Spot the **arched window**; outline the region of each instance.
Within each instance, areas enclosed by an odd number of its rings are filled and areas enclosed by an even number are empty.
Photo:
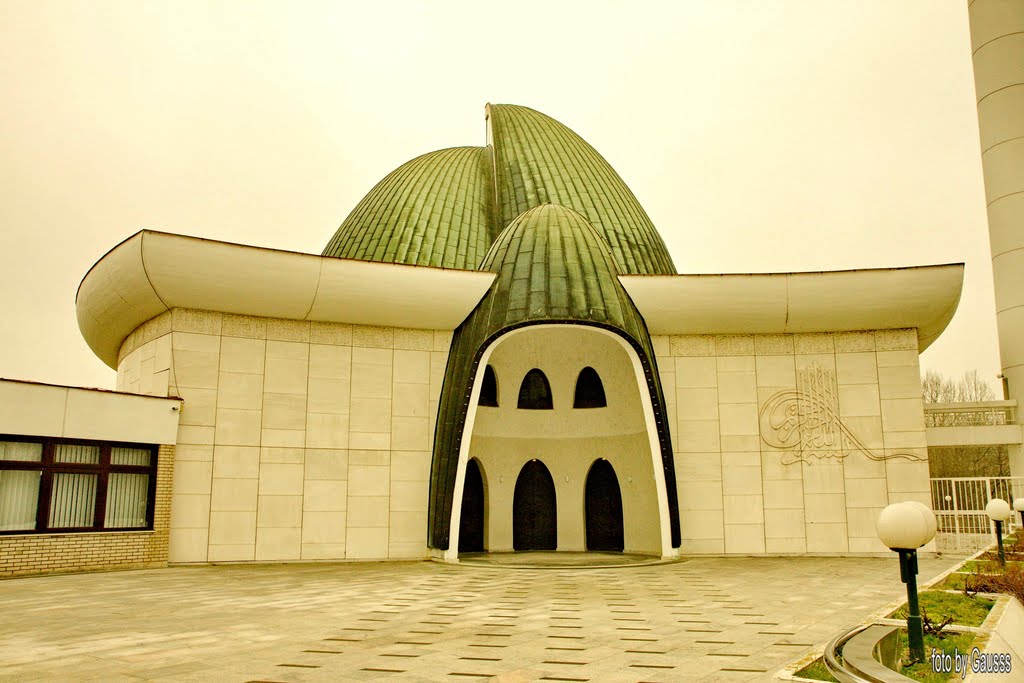
[[[498,394],[496,376],[491,366],[487,365],[485,369],[478,404],[481,406],[498,407]]]
[[[607,406],[606,398],[602,382],[598,374],[593,368],[588,366],[581,371],[576,382],[573,408],[598,408]]]
[[[545,375],[541,370],[534,368],[529,371],[524,378],[521,385],[518,400],[518,409],[553,409],[552,395],[549,383]]]

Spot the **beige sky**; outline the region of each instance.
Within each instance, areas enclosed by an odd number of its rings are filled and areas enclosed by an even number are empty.
[[[414,156],[443,147],[484,144],[483,105],[489,101],[527,105],[560,120],[593,144],[626,180],[660,230],[680,271],[701,273],[818,270],[967,262],[961,307],[943,337],[922,356],[922,366],[955,375],[976,367],[992,384],[999,371],[991,276],[965,0],[717,0],[661,2],[185,2],[0,0],[0,314],[0,376],[111,388],[114,374],[92,355],[76,329],[74,294],[87,269],[111,247],[139,229],[148,228],[318,254],[349,210],[385,173]]]

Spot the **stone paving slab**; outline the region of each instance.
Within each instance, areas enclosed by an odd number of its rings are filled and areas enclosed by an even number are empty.
[[[699,558],[677,563],[606,568],[542,569],[412,563],[228,565],[0,580],[0,681],[269,681],[288,683],[335,681],[623,681],[768,681],[779,668],[903,594],[896,557],[886,558]],[[954,559],[922,559],[922,582],[948,568]]]

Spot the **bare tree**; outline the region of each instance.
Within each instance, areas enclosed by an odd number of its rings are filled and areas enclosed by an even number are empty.
[[[986,446],[929,447],[929,468],[931,477],[978,477],[1009,476],[1008,452],[1006,445]],[[966,371],[959,380],[949,378],[934,370],[928,370],[922,379],[922,395],[925,403],[951,403],[992,401],[995,397],[993,389],[980,375],[977,370]]]
[[[922,379],[922,396],[925,403],[938,403],[953,402],[955,393],[955,389],[954,382],[937,371],[929,368]]]
[[[928,370],[922,379],[922,392],[923,400],[927,403],[945,403],[990,401],[995,399],[995,395],[991,386],[980,375],[976,369],[964,373],[961,378],[957,380],[946,377],[935,370]]]
[[[957,384],[958,396],[957,401],[970,402],[975,402],[990,401],[996,399],[991,385],[981,377],[977,369],[965,372]]]
[[[1010,476],[1008,454],[1006,445],[981,445],[977,446],[928,447],[929,463],[929,475],[933,478],[956,477],[995,477]]]

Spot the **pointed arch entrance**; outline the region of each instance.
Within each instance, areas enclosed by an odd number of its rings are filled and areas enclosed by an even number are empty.
[[[524,465],[516,481],[513,500],[513,549],[517,551],[540,550],[555,550],[557,546],[557,512],[555,488],[553,480],[546,466],[535,458]]]
[[[621,335],[588,325],[538,324],[510,330],[490,342],[482,355],[468,397],[466,421],[461,433],[458,462],[435,459],[435,464],[450,465],[454,473],[438,472],[454,478],[456,498],[451,502],[449,546],[443,550],[445,559],[456,562],[459,556],[462,503],[468,460],[476,459],[484,480],[485,502],[485,551],[506,552],[533,547],[579,552],[587,549],[585,490],[587,476],[597,457],[605,457],[614,469],[622,511],[624,551],[668,557],[675,555],[671,542],[671,509],[667,488],[668,474],[657,432],[659,423],[645,379],[643,359]],[[519,409],[516,390],[532,369],[545,373],[554,398],[551,410]],[[584,367],[592,368],[603,385],[607,407],[588,410],[573,408],[574,388]],[[491,365],[498,382],[511,383],[511,397],[500,398],[498,407],[477,407],[487,365]],[[548,471],[555,494],[538,495],[536,480],[530,486],[531,470]],[[545,519],[546,537],[541,543],[533,530],[540,519]],[[439,493],[439,479],[431,479],[431,492]],[[547,501],[542,510],[523,510],[538,505],[541,500]],[[530,459],[538,462],[523,470]],[[596,536],[591,528],[591,547]]]
[[[624,547],[624,531],[622,497],[616,474],[611,464],[606,459],[598,459],[593,463],[587,476],[585,490],[585,512],[586,546],[587,550],[602,551],[622,551]]]
[[[476,459],[472,458],[467,462],[462,501],[459,534],[459,552],[484,552],[485,506],[485,494],[482,474]]]

